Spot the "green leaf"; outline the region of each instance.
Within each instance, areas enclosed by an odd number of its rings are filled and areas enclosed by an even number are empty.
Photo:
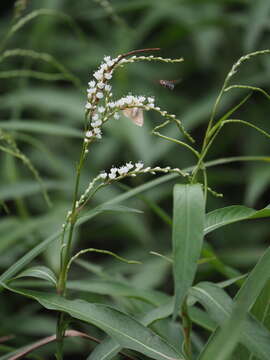
[[[190,294],[196,298],[204,307],[209,314],[210,318],[220,326],[222,326],[230,317],[232,313],[232,299],[226,294],[224,290],[213,284],[204,282],[197,285],[190,290]],[[249,317],[244,323],[240,336],[240,342],[253,352],[260,356],[260,358],[266,360],[270,351],[270,334],[262,325],[251,317]],[[225,337],[224,342],[225,344]]]
[[[37,182],[33,181],[21,181],[17,183],[11,183],[4,185],[4,183],[1,187],[0,194],[0,198],[4,200],[8,200],[20,197],[30,196],[38,193],[42,191],[39,184]],[[48,180],[43,182],[43,186],[46,190],[55,189],[59,190],[60,189],[64,189],[68,188],[66,182],[60,181],[52,181]]]
[[[249,12],[248,16],[246,20],[246,32],[244,38],[244,45],[245,51],[252,51],[257,45],[259,41],[260,36],[262,36],[269,23],[269,19],[270,3],[264,0],[259,0],[255,3],[251,2],[249,5]]]
[[[34,299],[47,309],[51,310],[62,311],[77,319],[91,324],[101,329],[118,342],[122,347],[131,349],[139,352],[153,359],[160,360],[172,360],[181,359],[181,355],[171,346],[150,330],[131,317],[118,310],[106,305],[89,303],[81,299],[73,300],[69,300],[54,294],[49,294],[40,292],[36,292],[28,290],[18,290],[5,286],[6,288],[21,295]]]
[[[16,280],[17,278],[26,277],[33,277],[42,279],[47,281],[55,285],[57,284],[57,279],[53,271],[47,267],[45,266],[34,266],[36,267],[32,267],[23,271],[18,275],[16,276]]]
[[[22,269],[36,257],[46,249],[48,245],[52,243],[54,241],[60,236],[61,232],[61,230],[59,230],[49,237],[44,240],[28,252],[21,258],[16,262],[0,276],[0,282],[4,282],[8,280]]]
[[[85,214],[78,219],[77,226],[89,220],[95,216],[99,215],[100,213],[107,212],[112,212],[135,213],[139,214],[144,213],[140,210],[128,207],[121,205],[116,205],[108,203],[105,203],[89,211],[85,212]]]
[[[237,205],[230,206],[223,208],[217,209],[211,212],[206,215],[206,221],[204,231],[205,234],[207,234],[214,230],[226,225],[245,220],[270,217],[270,205],[269,205],[263,209],[257,211],[257,210],[243,206]]]
[[[52,219],[52,216],[41,216],[43,217],[33,218],[31,219],[26,221],[22,221],[15,225],[14,223],[14,227],[4,234],[1,235],[0,250],[1,253],[3,253],[13,245],[17,243],[23,239],[29,236],[29,234],[34,233],[32,232],[38,230],[43,226],[47,226],[51,223]]]
[[[202,188],[200,184],[190,185],[183,185],[177,184],[174,188],[173,230],[173,256],[174,262],[173,266],[174,270],[175,297],[174,312],[174,317],[176,317],[187,293],[189,288],[192,286],[201,252],[203,239],[203,230],[205,213],[204,212],[204,200]]]
[[[270,349],[270,332],[260,323],[250,316],[243,322],[243,327],[239,329],[236,321],[241,323],[242,317],[238,318],[234,313],[247,313],[258,297],[269,278],[270,256],[270,247],[256,265],[237,294],[233,304],[230,298],[221,288],[209,283],[204,283],[197,285],[190,290],[190,294],[198,299],[204,306],[211,317],[220,325],[224,325],[229,329],[222,340],[217,340],[217,344],[221,341],[225,344],[227,337],[229,346],[224,351],[230,352],[236,344],[237,337],[240,336],[240,342],[245,346],[253,353],[261,359],[265,360],[269,359]],[[212,351],[218,351],[218,344],[214,345],[214,350],[204,350],[207,355],[203,355],[202,359],[212,358],[209,356],[215,356],[222,359],[220,353],[213,355]],[[216,331],[212,339],[219,337],[219,331]]]
[[[69,289],[95,293],[106,295],[115,296],[121,296],[133,298],[137,298],[152,304],[158,306],[168,301],[169,297],[165,294],[161,292],[153,290],[135,288],[127,284],[117,281],[109,280],[111,281],[91,280],[93,281],[85,280],[69,281],[67,285]]]
[[[59,230],[46,239],[31,250],[27,253],[0,276],[0,282],[5,282],[17,273],[22,269],[36,257],[41,253],[54,241],[60,236],[62,230]],[[129,208],[119,205],[104,204],[92,210],[86,215],[78,220],[76,226],[79,226],[90,219],[98,215],[104,211],[122,211],[126,212],[128,211],[137,213],[141,211]]]
[[[257,299],[253,307],[251,312],[255,317],[258,320],[269,330],[270,330],[270,300],[269,302],[270,296],[270,281],[269,279],[266,285],[260,295]],[[255,357],[251,355],[248,359],[249,360],[255,360]]]
[[[77,129],[61,124],[61,125],[54,124],[50,124],[38,121],[28,121],[24,119],[23,121],[18,121],[14,120],[10,121],[1,121],[1,128],[3,129],[21,131],[26,131],[35,133],[39,133],[51,135],[56,136],[63,136],[68,137],[83,138],[83,133]]]
[[[224,360],[228,359],[233,350],[237,343],[240,337],[247,310],[246,305],[241,303],[237,303],[237,306],[234,307],[228,319],[224,321],[221,325],[221,327],[216,330],[200,354],[197,360],[204,360],[215,359]]]
[[[87,358],[86,360],[110,360],[114,358],[121,350],[121,347],[114,339],[110,338],[106,338],[106,339],[96,346],[95,348]]]

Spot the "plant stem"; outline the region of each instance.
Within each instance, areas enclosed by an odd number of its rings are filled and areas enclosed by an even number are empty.
[[[65,245],[61,250],[60,261],[60,271],[57,288],[57,293],[60,295],[65,296],[66,291],[67,269],[68,264],[71,256],[71,248],[73,236],[74,229],[77,219],[78,212],[76,207],[76,203],[78,198],[80,179],[82,167],[84,163],[86,152],[88,145],[85,143],[83,143],[79,162],[77,166],[76,175],[75,185],[74,190],[73,201],[71,213],[67,220],[70,224],[68,238],[66,243],[63,242],[62,246]],[[57,326],[56,337],[57,341],[57,345],[56,360],[63,360],[63,344],[65,329],[65,323],[66,321],[64,313],[59,313],[58,317]]]
[[[188,360],[192,360],[192,353],[191,338],[192,322],[189,316],[188,312],[188,308],[186,300],[186,298],[183,303],[181,312],[182,314],[182,323],[184,339],[183,346],[183,350],[185,355]]]

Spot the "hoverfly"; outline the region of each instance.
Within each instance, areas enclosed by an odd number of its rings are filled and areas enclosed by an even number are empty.
[[[179,80],[159,80],[159,84],[162,86],[167,88],[171,90],[174,90],[174,88],[177,84],[181,82],[181,79],[177,79]]]
[[[123,114],[128,118],[135,124],[138,126],[142,127],[144,123],[143,111],[141,108],[137,108],[136,107],[132,108],[128,108],[123,110]]]

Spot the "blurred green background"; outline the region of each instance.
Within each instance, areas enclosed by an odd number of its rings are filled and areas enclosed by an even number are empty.
[[[127,93],[154,96],[160,107],[176,115],[193,135],[199,149],[215,98],[232,64],[245,53],[268,48],[270,37],[270,0],[247,1],[243,0],[115,0],[111,1],[101,0],[26,0],[19,3],[26,6],[23,16],[34,10],[51,9],[56,12],[35,17],[8,40],[4,49],[24,48],[50,54],[81,80],[81,86],[76,87],[69,81],[45,81],[28,77],[7,76],[7,72],[13,70],[31,70],[52,74],[56,71],[50,64],[29,58],[14,57],[0,63],[0,92],[1,128],[13,134],[20,148],[32,161],[41,174],[53,202],[53,208],[48,210],[39,186],[28,169],[18,161],[4,153],[0,153],[0,199],[5,201],[10,211],[9,215],[2,209],[0,224],[0,267],[2,272],[33,246],[60,227],[71,200],[74,181],[74,165],[79,156],[87,83],[105,55],[115,56],[134,49],[160,47],[160,55],[167,57],[184,57],[185,62],[177,64],[139,63],[130,65],[116,73],[113,80],[113,93],[116,98]],[[155,288],[171,292],[171,276],[168,264],[162,259],[149,255],[149,250],[167,254],[171,250],[170,227],[153,212],[150,205],[157,204],[171,215],[173,180],[145,193],[144,197],[130,200],[124,204],[142,210],[144,214],[105,214],[83,226],[77,234],[77,248],[94,247],[111,250],[130,258],[141,260],[144,265],[124,265],[100,255],[90,255],[91,261],[117,277],[128,277],[130,282],[138,287]],[[117,122],[107,123],[102,141],[94,143],[82,176],[82,188],[100,171],[125,162],[143,160],[146,166],[168,165],[183,168],[194,165],[194,158],[185,150],[151,135],[151,129],[161,121],[156,114],[146,113],[144,128],[138,128],[123,117]],[[222,199],[209,196],[207,211],[229,205],[242,204],[259,209],[269,204],[270,168],[266,163],[235,163],[208,169],[209,185],[225,195]],[[269,240],[269,221],[258,220],[229,226],[206,238],[223,261],[243,272],[249,270],[261,254]],[[21,299],[15,296],[13,301],[1,299],[1,323],[0,334],[15,333],[14,347],[54,332],[54,318],[39,314],[39,307],[25,300],[20,315],[14,313]],[[230,156],[269,155],[269,141],[251,129],[233,124],[224,128],[208,156],[208,160]],[[270,81],[270,56],[262,56],[245,63],[233,79],[234,83],[258,86],[268,90]],[[270,131],[269,115],[270,105],[260,94],[254,94],[236,116]],[[14,0],[1,3],[0,33],[2,40],[14,21]],[[96,195],[95,200],[88,206],[94,206],[123,192],[121,187],[114,184]],[[233,90],[224,97],[219,114],[229,109],[243,98],[245,91]],[[58,258],[54,245],[50,247],[39,260],[57,271]],[[221,279],[209,264],[201,266],[200,279]],[[180,79],[181,83],[172,91],[159,86],[158,79]],[[134,187],[152,179],[149,175],[124,182],[129,186]],[[84,274],[82,268],[74,267],[73,277],[78,278]],[[49,124],[59,125],[59,134],[50,132]],[[74,352],[88,350],[88,345],[73,348]],[[99,301],[99,295],[88,295],[89,299]],[[78,341],[70,341],[70,346],[81,345]],[[175,130],[172,126],[167,132],[172,136]],[[6,318],[13,313],[14,321]],[[75,130],[68,133],[67,127]]]

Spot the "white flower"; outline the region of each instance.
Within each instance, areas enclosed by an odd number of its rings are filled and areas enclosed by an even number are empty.
[[[121,175],[123,175],[127,174],[129,170],[127,166],[123,166],[118,169],[118,173]]]
[[[107,85],[109,84],[105,85],[105,91],[109,92],[111,89],[111,85]]]
[[[85,135],[85,136],[89,138],[93,136],[93,135],[92,131],[88,130]]]
[[[96,96],[98,99],[102,99],[104,95],[103,94],[102,92],[97,92]]]
[[[111,61],[111,57],[109,56],[105,56],[104,58],[104,62],[106,62],[106,63],[110,61]]]
[[[105,112],[105,108],[103,106],[99,106],[101,107],[98,107],[98,112],[100,113],[104,113]]]
[[[132,95],[128,95],[125,100],[125,101],[127,104],[131,104],[134,100],[134,97]]]
[[[97,135],[101,135],[101,129],[96,127],[94,128],[93,129],[93,130],[96,136]]]
[[[120,117],[119,113],[115,113],[114,116],[114,117],[117,121]]]
[[[138,100],[141,104],[142,103],[147,99],[143,96],[138,96]]]
[[[99,127],[102,123],[102,121],[100,120],[95,121],[91,122],[91,126],[95,128],[95,127]]]
[[[143,162],[139,161],[141,162],[136,163],[135,166],[135,171],[138,171],[142,169],[144,165]]]
[[[112,74],[109,72],[108,72],[104,74],[105,79],[110,80],[112,78]]]
[[[118,169],[114,167],[112,167],[110,171],[112,173],[117,173]]]
[[[100,178],[105,179],[106,179],[108,175],[105,171],[100,174]]]
[[[116,178],[116,173],[109,173],[109,175],[108,175],[110,179],[112,179]]]
[[[93,80],[89,82],[88,83],[89,87],[95,87],[95,83],[96,84],[94,80]]]
[[[126,99],[124,98],[122,98],[118,100],[116,104],[116,106],[123,107],[125,105],[126,101]]]
[[[87,102],[85,106],[85,109],[91,109],[92,107],[91,103]]]
[[[113,102],[109,102],[107,105],[111,108],[114,108],[116,105],[117,104]]]
[[[108,65],[104,63],[102,65],[101,63],[100,70],[102,70],[103,71],[108,69]]]
[[[88,90],[87,88],[87,93],[90,95],[96,92],[96,88],[89,88]]]
[[[114,64],[114,60],[110,60],[112,61],[107,61],[107,65],[110,67],[112,67]]]
[[[103,89],[105,85],[103,82],[98,82],[97,86],[99,89]]]
[[[103,72],[101,70],[97,70],[99,71],[96,71],[93,75],[98,81],[101,80],[102,80],[103,76]]]
[[[101,134],[97,134],[96,137],[97,139],[101,139],[102,138]]]
[[[99,119],[99,115],[98,114],[94,114],[92,117],[92,121],[93,120],[95,121]]]
[[[134,166],[131,162],[127,162],[129,163],[125,163],[127,164],[125,165],[128,169],[129,170],[133,168]]]

